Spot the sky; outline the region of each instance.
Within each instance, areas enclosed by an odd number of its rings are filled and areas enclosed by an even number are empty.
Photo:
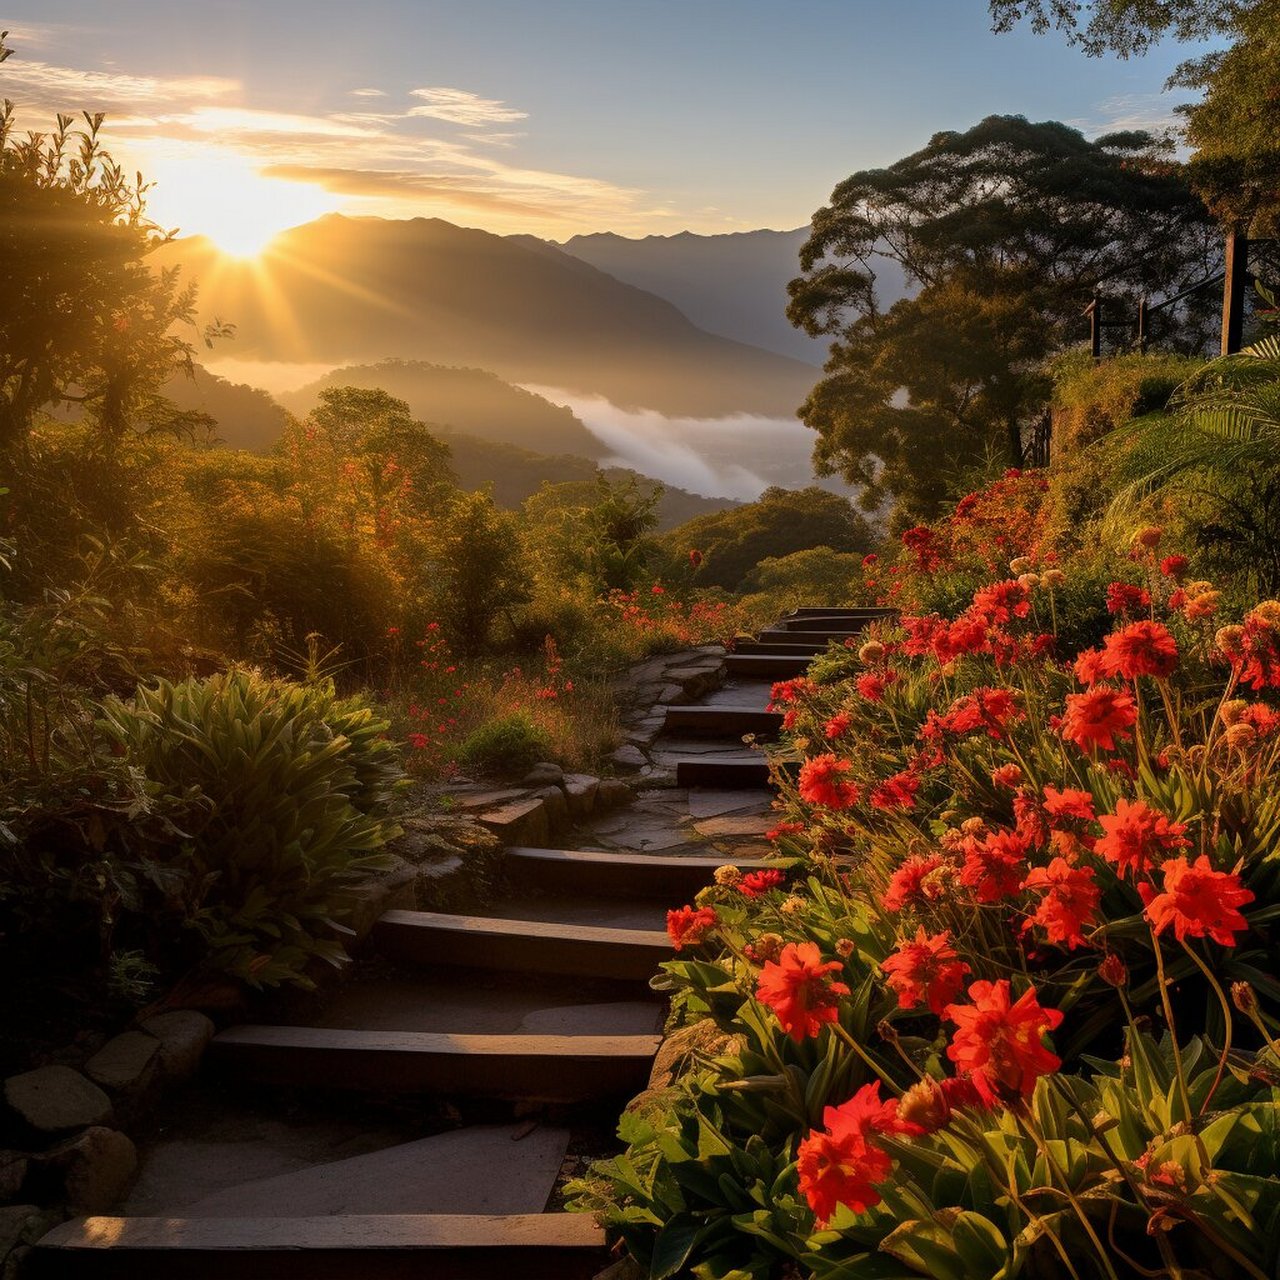
[[[985,0],[362,0],[135,0],[9,0],[0,22],[16,55],[0,66],[0,96],[14,99],[22,126],[47,129],[54,111],[106,110],[105,137],[114,153],[153,182],[148,211],[163,227],[210,236],[232,252],[253,253],[274,232],[329,211],[393,217],[433,216],[502,233],[528,232],[557,240],[592,230],[639,235],[791,228],[805,224],[837,182],[858,169],[883,166],[922,146],[937,130],[966,128],[993,112],[1067,121],[1091,136],[1115,128],[1166,125],[1178,96],[1161,92],[1171,68],[1196,49],[1163,45],[1139,60],[1087,59],[1057,35],[991,34]]]

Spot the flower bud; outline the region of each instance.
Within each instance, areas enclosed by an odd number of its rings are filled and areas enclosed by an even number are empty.
[[[1239,656],[1241,652],[1241,644],[1244,633],[1243,626],[1232,624],[1219,628],[1215,635],[1215,646],[1225,655],[1229,657]]]
[[[1228,747],[1233,750],[1242,751],[1246,750],[1255,743],[1257,736],[1256,731],[1251,724],[1241,722],[1232,725],[1227,728],[1223,736]]]
[[[931,1133],[945,1127],[951,1119],[951,1107],[943,1086],[931,1079],[924,1079],[907,1089],[899,1101],[898,1116],[901,1121],[922,1133]]]
[[[837,955],[843,959],[847,959],[854,954],[857,945],[850,939],[842,937],[835,942],[834,949]]]
[[[1234,699],[1224,703],[1220,708],[1219,716],[1223,724],[1227,726],[1234,725],[1240,721],[1242,715],[1249,705],[1245,699]]]
[[[1041,575],[1041,581],[1046,587],[1053,588],[1064,586],[1067,581],[1067,575],[1061,569],[1055,568],[1051,568],[1045,570]]]
[[[755,940],[754,947],[755,958],[761,963],[776,960],[784,947],[784,939],[777,933],[767,932],[762,934]]]
[[[1033,561],[1028,557],[1022,556],[1016,558],[1009,562],[1009,571],[1016,577],[1020,575],[1025,574],[1031,570],[1033,566]]]
[[[1098,976],[1109,985],[1116,988],[1124,987],[1128,981],[1128,975],[1127,966],[1117,953],[1109,952],[1103,959],[1098,967]]]
[[[1258,1005],[1256,993],[1251,985],[1244,981],[1237,981],[1231,984],[1231,998],[1238,1011],[1247,1016],[1252,1016],[1257,1011]]]
[[[790,915],[798,914],[804,910],[807,904],[804,898],[797,896],[791,896],[782,903],[780,909],[782,913]]]
[[[865,642],[858,650],[858,658],[864,665],[871,666],[882,662],[886,656],[886,649],[882,642],[872,640]]]
[[[1134,533],[1132,541],[1134,545],[1153,550],[1160,542],[1163,536],[1163,528],[1156,526],[1148,526]]]
[[[1041,576],[1033,572],[1028,572],[1018,576],[1016,580],[1021,587],[1028,592],[1032,591],[1041,584]]]
[[[716,869],[714,874],[715,884],[729,888],[735,886],[742,881],[742,872],[737,866],[725,865]]]
[[[1280,601],[1268,600],[1258,603],[1246,616],[1246,621],[1250,621],[1271,629],[1280,628]]]

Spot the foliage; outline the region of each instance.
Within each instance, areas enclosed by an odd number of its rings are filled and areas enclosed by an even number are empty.
[[[59,115],[51,134],[19,137],[13,125],[13,104],[6,100],[0,110],[0,259],[5,269],[5,304],[0,316],[0,453],[11,454],[23,444],[40,409],[54,401],[80,403],[101,430],[96,443],[110,446],[130,430],[190,429],[193,423],[166,404],[156,388],[175,370],[189,365],[193,347],[174,330],[193,315],[194,290],[182,287],[175,270],[153,273],[145,260],[166,238],[143,217],[143,189],[133,186],[99,143],[102,115],[85,116],[85,127],[77,132],[72,116]]]
[[[989,0],[995,29],[1008,32],[1025,16],[1040,33],[1055,25],[1094,57],[1113,50],[1124,56],[1142,52],[1167,34],[1184,41],[1228,40],[1226,47],[1178,66],[1169,83],[1203,92],[1202,100],[1180,108],[1186,120],[1186,138],[1194,149],[1188,168],[1191,180],[1213,213],[1229,226],[1238,227],[1259,239],[1274,237],[1280,224],[1280,131],[1275,110],[1274,68],[1280,55],[1280,5],[1274,0],[1095,0],[1083,6],[1072,0]],[[1082,24],[1081,8],[1089,15]]]
[[[540,731],[527,714],[515,712],[498,718],[487,720],[470,733],[462,743],[459,752],[459,762],[464,766],[505,777],[517,777],[527,772],[538,761],[548,759],[553,749],[546,735]]]
[[[860,649],[773,688],[786,735],[775,756],[783,806],[773,837],[780,856],[765,870],[723,869],[693,904],[667,917],[678,958],[663,968],[688,1017],[710,1019],[733,1039],[623,1121],[627,1152],[577,1184],[578,1206],[601,1211],[653,1276],[956,1277],[1266,1276],[1275,1273],[1280,1189],[1274,1145],[1280,1071],[1280,986],[1269,970],[1278,897],[1280,604],[1269,600],[1224,619],[1221,596],[1149,527],[1106,561],[1114,580],[1094,603],[1070,594],[1073,576],[1096,569],[1085,553],[1060,554],[1031,513],[1023,531],[1037,534],[1007,568],[1001,523],[917,532],[910,553],[941,556],[920,576],[988,563],[987,574],[945,614],[906,616],[870,635]],[[1035,478],[1012,477],[993,494],[966,499],[967,514],[995,512]],[[1103,617],[1084,653],[1066,637],[1092,630]]]
[[[847,499],[812,485],[799,491],[768,487],[756,502],[693,519],[664,536],[664,543],[673,560],[685,560],[693,550],[701,556],[695,580],[699,585],[719,587],[729,591],[741,589],[760,561],[815,547],[825,547],[838,552],[868,552],[873,541],[869,527]]]
[[[380,865],[380,849],[398,830],[385,815],[400,774],[396,750],[384,734],[388,726],[360,699],[339,699],[330,681],[305,686],[236,670],[216,677],[142,687],[130,700],[108,699],[103,710],[105,730],[150,787],[176,801],[177,841],[149,851],[148,874],[182,928],[196,931],[210,964],[254,984],[271,985],[287,981],[309,985],[307,965],[316,957],[337,965],[346,957],[332,922],[343,917],[342,887],[363,869]]]
[[[1016,467],[1023,464],[1023,432],[1043,409],[1049,389],[1039,363],[1074,338],[1081,312],[1096,289],[1135,314],[1140,295],[1169,293],[1204,274],[1214,252],[1207,214],[1161,143],[1146,133],[1113,134],[1092,142],[1061,123],[1033,124],[1020,117],[990,117],[966,132],[939,132],[926,147],[887,168],[856,173],[836,187],[830,205],[818,211],[800,261],[805,273],[790,284],[789,317],[809,333],[834,335],[825,375],[800,412],[817,433],[816,466],[862,486],[868,510],[893,497],[902,505],[898,525],[938,512],[966,461],[1000,447]],[[878,254],[899,262],[917,292],[882,312],[876,299],[874,263]],[[1193,348],[1201,336],[1190,330],[1183,335]]]

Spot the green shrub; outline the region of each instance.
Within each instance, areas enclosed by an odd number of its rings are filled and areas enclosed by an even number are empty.
[[[459,754],[461,763],[468,767],[505,776],[525,773],[538,761],[547,759],[551,752],[551,744],[545,733],[524,713],[514,713],[489,720],[471,733],[462,744]]]
[[[152,878],[181,902],[183,924],[198,931],[212,965],[256,984],[309,983],[304,967],[315,956],[339,964],[344,955],[332,925],[345,914],[344,889],[356,872],[379,864],[381,847],[398,831],[386,813],[401,772],[396,749],[384,736],[387,725],[357,698],[340,700],[329,682],[304,685],[237,670],[214,677],[141,689],[128,703],[114,698],[104,705],[104,723],[124,753],[153,786],[182,802],[173,844],[149,851],[156,864]]]
[[[1205,363],[1193,357],[1171,354],[1134,354],[1115,357],[1096,364],[1084,351],[1075,351],[1057,360],[1052,367],[1055,454],[1087,445],[1133,418],[1165,409],[1175,389]]]

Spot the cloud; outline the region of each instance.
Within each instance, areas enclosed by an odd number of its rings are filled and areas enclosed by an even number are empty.
[[[466,140],[488,146],[507,148],[513,147],[516,141],[527,136],[526,132],[493,132],[489,133],[468,133],[460,135]]]
[[[427,117],[474,128],[490,124],[510,123],[528,118],[528,113],[509,107],[500,100],[483,98],[469,91],[445,87],[423,87],[411,91],[411,96],[423,100],[425,105],[411,108],[407,114],[412,117]]]
[[[155,77],[71,68],[15,56],[4,63],[4,87],[6,95],[17,100],[27,99],[26,105],[49,109],[83,109],[109,112],[144,112],[177,103],[199,103],[219,101],[239,92],[241,85],[235,80],[214,76]]]
[[[354,89],[349,91],[350,96],[365,98],[370,98],[383,97],[387,96],[386,92],[380,89],[367,87]]]
[[[1091,136],[1124,131],[1147,131],[1156,134],[1180,128],[1180,119],[1175,109],[1179,103],[1167,93],[1138,93],[1112,96],[1096,104],[1092,116],[1066,121],[1072,126]]]

